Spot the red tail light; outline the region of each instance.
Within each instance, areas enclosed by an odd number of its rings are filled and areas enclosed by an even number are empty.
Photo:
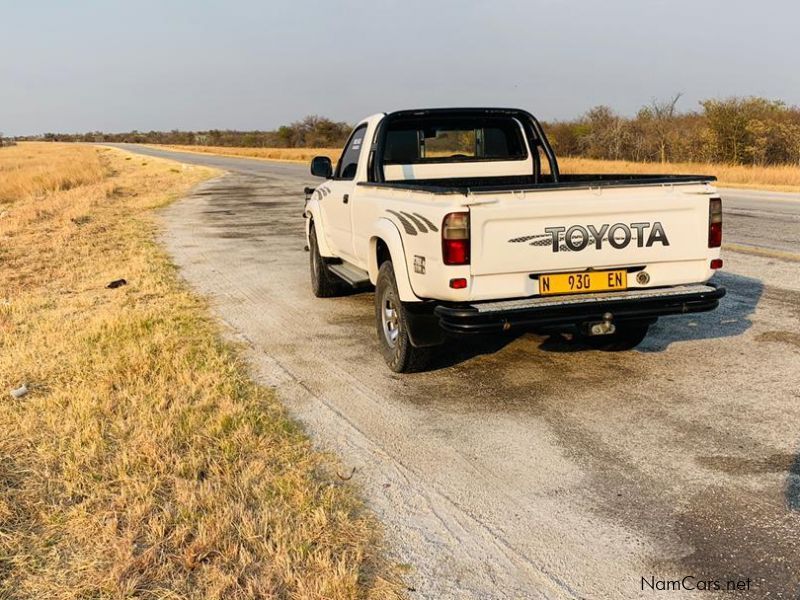
[[[442,226],[442,252],[444,265],[466,265],[470,263],[469,215],[466,211],[457,213],[450,213],[445,216]]]
[[[722,201],[718,198],[711,198],[709,206],[709,219],[708,248],[716,248],[721,247],[722,239]]]

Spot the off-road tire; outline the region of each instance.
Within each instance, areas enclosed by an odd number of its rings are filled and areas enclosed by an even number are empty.
[[[312,291],[316,297],[321,298],[335,297],[341,293],[342,288],[342,284],[334,274],[330,272],[324,259],[320,254],[314,225],[312,223],[309,235],[310,270]]]
[[[409,320],[407,311],[400,299],[391,261],[385,261],[380,267],[375,290],[375,310],[377,334],[382,353],[387,364],[392,371],[399,373],[406,373],[417,372],[425,369],[432,355],[432,348],[420,348],[412,345],[409,334]]]
[[[647,334],[650,326],[650,322],[634,321],[616,323],[616,330],[613,334],[597,336],[584,336],[585,343],[592,348],[603,351],[612,352],[625,351],[633,349],[643,341]]]

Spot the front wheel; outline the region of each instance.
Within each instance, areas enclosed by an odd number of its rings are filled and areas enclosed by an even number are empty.
[[[626,322],[617,323],[615,332],[609,335],[589,336],[583,337],[586,344],[595,349],[609,352],[630,350],[639,345],[645,338],[649,330],[650,322],[642,321],[630,321]]]
[[[409,317],[400,299],[391,261],[386,261],[381,265],[376,283],[375,302],[376,327],[381,350],[387,364],[392,371],[400,373],[416,372],[424,369],[431,357],[431,349],[412,346],[409,334]]]

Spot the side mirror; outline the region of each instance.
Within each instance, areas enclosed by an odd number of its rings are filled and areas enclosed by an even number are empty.
[[[312,159],[310,169],[312,176],[321,177],[327,179],[331,178],[333,171],[331,160],[326,156],[317,156]]]

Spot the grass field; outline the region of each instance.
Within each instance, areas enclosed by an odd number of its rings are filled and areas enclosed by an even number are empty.
[[[0,552],[0,598],[134,598],[207,599],[269,598],[302,599],[397,598],[400,587],[392,571],[381,559],[377,525],[364,510],[352,486],[339,479],[333,459],[316,451],[269,390],[253,384],[235,348],[224,342],[204,303],[187,289],[154,237],[158,228],[151,212],[215,173],[205,169],[131,155],[118,150],[59,144],[23,144],[0,150]],[[16,400],[7,392],[25,382],[30,392]],[[122,277],[128,284],[112,290],[105,285]]]
[[[314,156],[325,155],[336,161],[341,153],[341,149],[321,148],[262,148],[207,146],[183,145],[161,145],[153,147],[207,154],[223,155],[295,162],[310,162]]]
[[[777,191],[800,192],[800,166],[776,166],[758,167],[701,163],[639,163],[627,161],[607,161],[567,157],[559,160],[559,164],[563,173],[654,173],[699,174],[715,175],[718,179],[717,185],[721,187],[742,187]]]
[[[702,163],[640,163],[625,161],[611,161],[564,157],[559,159],[560,170],[565,173],[651,173],[702,174],[717,176],[719,186],[740,187],[778,191],[800,192],[800,166],[773,166],[759,167]],[[170,145],[164,147],[182,151],[300,162],[309,162],[315,155],[327,155],[335,162],[341,153],[341,149],[321,148],[242,148]]]

